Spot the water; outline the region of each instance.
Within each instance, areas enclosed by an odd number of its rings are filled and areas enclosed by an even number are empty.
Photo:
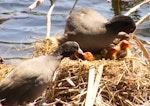
[[[43,4],[38,8],[37,8],[31,12],[28,10],[28,6],[32,4],[35,0],[0,0],[0,56],[6,59],[6,60],[9,59],[13,60],[19,58],[27,58],[32,57],[32,53],[34,49],[34,42],[38,39],[43,39],[45,38],[46,30],[46,14],[49,8],[50,3],[49,0],[45,0]],[[76,6],[74,11],[76,11],[80,9],[81,8],[86,7],[94,9],[94,10],[98,11],[108,19],[109,19],[115,15],[122,14],[126,13],[128,10],[143,0],[123,0],[122,2],[119,0],[112,0],[112,3],[108,3],[104,0],[89,0],[91,1],[83,0],[79,0]],[[52,20],[51,35],[57,34],[62,35],[64,30],[65,25],[65,21],[70,9],[72,6],[74,2],[74,0],[57,0],[52,16]],[[145,23],[140,27],[136,30],[136,34],[139,38],[143,40],[150,41],[150,21]],[[132,17],[135,21],[139,20],[142,16],[146,15],[150,10],[150,5],[148,4],[147,4],[131,15]]]

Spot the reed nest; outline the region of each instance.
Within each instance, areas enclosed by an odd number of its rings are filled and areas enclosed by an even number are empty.
[[[150,71],[146,62],[138,56],[138,57],[139,58],[131,56],[133,57],[124,58],[119,60],[104,60],[106,59],[90,61],[78,59],[76,60],[72,60],[69,58],[65,58],[62,60],[58,70],[56,76],[49,87],[48,88],[44,96],[43,97],[48,104],[49,105],[54,105],[58,106],[65,105],[81,106],[86,104],[86,102],[91,102],[93,101],[94,106],[128,106],[143,105],[147,106],[150,105]],[[46,42],[44,41],[39,45],[37,47],[35,54],[39,54],[39,49],[41,54],[46,54],[47,51],[45,52],[45,47],[49,47],[46,50],[51,50],[47,53],[51,53],[51,51],[55,50],[58,45],[49,42],[51,42],[50,40],[46,40]],[[94,80],[93,84],[90,89],[89,91],[88,85],[90,80]],[[102,77],[101,75],[98,81],[96,77],[102,73]],[[94,74],[93,75],[89,72],[93,70],[94,70]],[[86,95],[91,94],[90,97]],[[45,45],[49,45],[50,46],[45,46]],[[136,46],[133,50],[135,50]],[[92,77],[90,77],[90,73]],[[134,54],[136,54],[135,51]]]
[[[65,58],[62,60],[58,70],[57,70],[51,83],[48,88],[41,97],[41,98],[35,101],[37,105],[42,102],[46,103],[46,105],[51,106],[69,106],[67,105],[74,106],[81,106],[89,103],[89,106],[93,105],[96,106],[150,106],[150,70],[147,63],[138,55],[138,57],[131,57],[125,58],[118,60],[107,60],[105,59],[90,61],[78,59],[77,60],[73,60],[69,58]],[[57,48],[57,44],[51,42],[51,40],[44,40],[35,45],[35,51],[32,56],[50,54]],[[7,73],[11,70],[13,66],[1,64],[0,67],[0,72],[1,78],[4,78]]]
[[[6,76],[10,71],[13,67],[12,65],[0,64],[0,82],[3,78],[7,77]]]

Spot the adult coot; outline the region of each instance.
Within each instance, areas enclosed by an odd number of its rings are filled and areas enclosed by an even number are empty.
[[[2,100],[2,105],[7,106],[16,106],[21,105],[25,102],[30,102],[32,101],[42,94],[42,93],[47,87],[50,82],[55,71],[58,67],[60,63],[61,59],[62,59],[67,56],[69,56],[75,53],[76,52],[82,53],[82,51],[79,47],[78,43],[69,41],[63,44],[51,55],[47,56],[42,56],[31,59],[23,62],[17,66],[9,73],[7,77],[3,79],[0,83],[0,100]]]
[[[99,13],[91,9],[85,8],[83,8],[77,12],[70,15],[67,19],[66,28],[64,34],[64,36],[60,39],[58,41],[61,45],[63,42],[70,41],[74,41],[78,42],[82,50],[84,51],[99,52],[99,50],[109,47],[107,46],[113,42],[113,41],[117,36],[119,32],[126,32],[127,34],[132,33],[135,29],[136,27],[134,22],[129,16],[125,16],[121,15],[115,16],[110,20],[108,21]]]

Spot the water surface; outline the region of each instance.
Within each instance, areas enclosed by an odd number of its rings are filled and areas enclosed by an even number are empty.
[[[37,8],[31,12],[28,10],[28,6],[32,4],[35,0],[0,0],[0,56],[6,59],[25,58],[27,58],[32,57],[32,53],[34,49],[34,42],[38,39],[43,39],[45,38],[46,30],[46,14],[49,8],[50,4],[49,0],[45,0],[43,4],[38,8]],[[115,15],[122,14],[126,13],[128,10],[143,0],[112,0],[112,2],[107,4],[106,0],[79,0],[76,6],[74,11],[76,11],[84,7],[91,8],[99,12],[105,17],[109,19]],[[52,20],[51,35],[57,34],[62,35],[64,30],[66,18],[74,2],[74,0],[57,0],[52,16]],[[150,21],[145,23],[140,27],[136,30],[136,34],[139,38],[143,40],[150,41]],[[135,21],[139,20],[142,16],[146,15],[150,10],[150,4],[147,4],[131,15],[132,17]]]

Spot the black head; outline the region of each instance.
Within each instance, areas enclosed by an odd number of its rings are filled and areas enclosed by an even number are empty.
[[[122,32],[126,32],[128,34],[134,32],[134,31],[136,28],[136,26],[132,18],[128,16],[118,15],[119,16],[115,16],[107,23],[106,28],[112,32],[117,33]]]
[[[64,57],[68,57],[72,55],[77,52],[77,53],[82,54],[83,52],[80,48],[78,43],[74,41],[69,41],[67,42],[66,42],[59,46],[57,50],[52,54],[56,56],[57,56],[61,55],[60,56]]]

